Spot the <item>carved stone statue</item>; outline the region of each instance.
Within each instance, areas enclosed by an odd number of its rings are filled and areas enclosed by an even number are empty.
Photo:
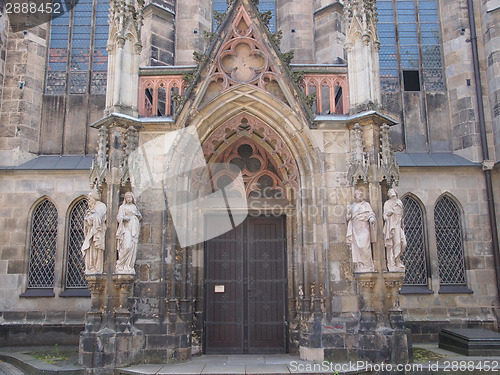
[[[401,260],[401,256],[406,247],[406,239],[403,227],[403,205],[401,201],[398,197],[397,192],[393,189],[389,189],[388,194],[390,199],[386,201],[384,205],[383,216],[385,221],[383,229],[388,271],[393,272],[404,272],[405,268]]]
[[[99,200],[99,194],[97,191],[93,191],[88,194],[88,209],[85,214],[84,219],[84,240],[81,248],[85,261],[85,274],[103,274],[103,269],[105,244],[106,222],[106,216],[107,208],[105,204]]]
[[[376,218],[370,204],[363,199],[363,192],[357,189],[354,193],[355,202],[348,206],[346,218],[348,224],[347,231],[347,243],[351,245],[351,248],[355,272],[375,272],[374,267],[371,244],[377,240],[376,231]]]
[[[124,201],[119,208],[117,219],[119,226],[116,234],[117,240],[118,259],[116,265],[115,273],[120,274],[135,274],[134,266],[136,258],[137,248],[140,230],[140,220],[142,220],[142,216],[135,204],[135,198],[132,192],[125,193]]]

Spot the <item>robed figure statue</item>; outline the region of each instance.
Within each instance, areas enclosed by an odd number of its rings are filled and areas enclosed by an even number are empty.
[[[106,219],[107,207],[103,202],[99,201],[99,194],[97,191],[93,191],[88,194],[88,208],[84,217],[84,239],[81,250],[83,254],[85,262],[85,274],[103,274],[104,254],[105,247]]]
[[[384,205],[383,215],[385,222],[383,230],[384,236],[384,241],[386,249],[387,267],[389,272],[405,272],[405,267],[401,260],[401,256],[405,249],[407,244],[405,234],[403,228],[403,205],[396,192],[394,189],[389,189],[388,194],[389,198]]]
[[[142,220],[142,216],[135,204],[135,198],[132,192],[125,193],[124,201],[119,208],[117,219],[119,226],[116,234],[117,242],[118,259],[116,263],[115,273],[120,274],[135,274],[134,264],[136,259],[140,230],[140,221]]]
[[[347,223],[347,244],[351,244],[351,249],[355,272],[375,272],[371,243],[377,241],[376,228],[376,218],[374,213],[370,204],[363,199],[363,192],[359,190],[355,190],[354,195],[355,201],[347,209],[347,213],[346,217]]]

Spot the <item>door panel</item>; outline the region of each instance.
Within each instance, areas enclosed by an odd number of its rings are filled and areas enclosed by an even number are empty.
[[[205,285],[206,295],[205,336],[207,353],[282,353],[286,351],[286,269],[284,217],[249,217],[246,221],[232,231],[206,242],[205,250]],[[216,221],[212,220],[209,226]]]

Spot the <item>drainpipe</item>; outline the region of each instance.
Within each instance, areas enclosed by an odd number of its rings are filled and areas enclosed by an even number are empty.
[[[482,150],[483,164],[486,186],[488,208],[489,220],[492,237],[492,248],[494,260],[494,265],[496,277],[497,291],[498,298],[500,299],[500,260],[499,243],[496,216],[494,198],[492,184],[491,170],[490,166],[485,168],[485,162],[489,162],[489,154],[486,133],[483,98],[482,94],[480,73],[477,43],[477,39],[474,12],[473,0],[467,0],[468,6],[468,13],[471,36],[470,38],[472,50],[474,75],[476,92],[476,96],[478,108],[480,135]]]

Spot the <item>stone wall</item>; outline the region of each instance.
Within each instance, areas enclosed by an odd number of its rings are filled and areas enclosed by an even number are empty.
[[[472,58],[471,44],[466,41],[470,36],[467,6],[467,1],[440,0],[440,13],[442,25],[442,43],[444,56],[446,83],[450,108],[450,121],[453,134],[453,151],[473,161],[481,160],[479,130],[477,124],[477,108]],[[478,32],[478,44],[481,44],[483,36]],[[483,67],[485,61],[480,62]],[[476,23],[480,21],[476,17]]]
[[[482,26],[485,35],[484,40],[485,43],[484,50],[487,68],[485,78],[488,84],[488,90],[489,100],[490,106],[489,115],[491,116],[493,124],[493,133],[495,152],[495,159],[492,154],[489,159],[500,160],[500,70],[500,31],[498,27],[500,23],[500,9],[498,5],[494,5],[495,2],[490,0],[484,4],[483,8]]]
[[[315,54],[314,59],[314,63],[321,64],[330,64],[339,62],[339,58],[345,60],[344,42],[345,40],[345,25],[343,13],[343,8],[339,2],[336,2],[319,8],[314,8],[314,50]]]
[[[293,63],[314,63],[314,52],[315,48],[314,43],[313,20],[313,9],[310,1],[298,0],[292,0],[290,1],[277,1],[276,5],[277,21],[277,30],[281,30],[283,34],[281,42],[281,51],[286,52],[290,50],[294,50],[294,56]]]
[[[176,6],[175,45],[175,65],[194,65],[193,54],[194,51],[203,52],[205,47],[205,42],[203,38],[203,31],[212,32],[212,6],[210,1],[206,0],[194,0],[192,1],[178,1]]]
[[[145,8],[144,17],[144,23],[141,32],[142,42],[143,48],[141,54],[140,66],[156,66],[173,65],[174,61],[174,47],[175,35],[174,31],[175,13],[169,10],[152,3]]]
[[[8,35],[9,24],[9,20],[5,13],[5,9],[3,7],[4,1],[0,5],[0,98],[2,98],[4,77],[5,71],[5,67],[7,47]],[[1,109],[1,102],[0,107]]]
[[[7,51],[0,52],[6,58],[4,68],[3,90],[1,100],[0,123],[1,127],[0,138],[0,165],[16,165],[31,158],[30,153],[38,153],[38,147],[41,117],[42,93],[45,75],[46,51],[48,32],[47,24],[28,28],[23,21],[16,22],[11,20],[6,40],[6,21],[3,21],[2,40],[5,45],[7,39]]]
[[[401,296],[401,307],[407,311],[405,318],[416,334],[415,341],[435,341],[440,328],[452,325],[461,327],[486,325],[490,328],[495,328],[495,319],[491,307],[497,296],[493,258],[491,247],[491,235],[488,222],[486,193],[483,173],[479,167],[468,167],[464,168],[447,168],[446,172],[438,168],[401,168],[400,184],[397,189],[400,197],[407,193],[411,193],[423,203],[425,227],[427,237],[430,271],[429,288],[433,294],[406,294]],[[436,239],[434,224],[434,207],[437,200],[444,193],[451,194],[459,203],[462,215],[467,286],[473,293],[446,294],[440,293]]]
[[[0,345],[5,345],[4,340],[9,339],[9,343],[20,343],[26,332],[34,332],[32,327],[39,325],[61,332],[60,340],[65,337],[71,342],[76,342],[71,336],[74,329],[82,325],[85,312],[90,308],[90,298],[61,297],[60,293],[64,291],[64,274],[65,270],[68,212],[72,202],[79,197],[88,193],[88,171],[14,171],[2,170],[0,174],[0,282],[2,286],[0,293],[0,322],[10,328],[0,332]],[[55,272],[54,297],[38,298],[31,297],[21,298],[20,295],[26,291],[31,220],[30,216],[35,205],[43,197],[48,197],[56,206],[58,213],[58,227]]]

